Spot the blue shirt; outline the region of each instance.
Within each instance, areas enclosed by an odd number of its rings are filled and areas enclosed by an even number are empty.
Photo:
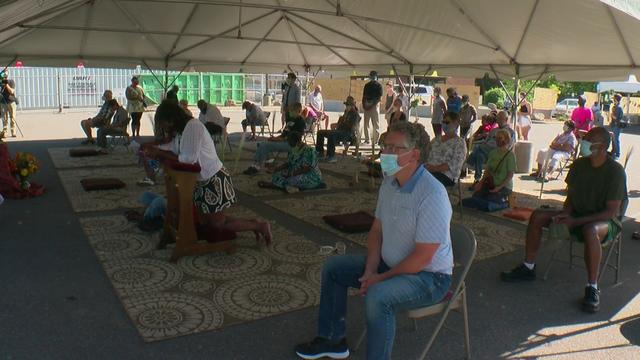
[[[442,184],[437,180],[421,165],[402,188],[394,177],[386,177],[381,185],[375,214],[382,226],[382,243],[381,256],[384,262],[390,267],[396,266],[414,251],[417,243],[439,245],[430,263],[424,267],[424,271],[451,274],[453,266],[453,258],[450,234],[450,226],[452,210],[446,190]]]
[[[459,114],[462,106],[462,101],[461,97],[457,96],[453,97],[449,97],[447,100],[447,111],[450,112],[454,112]]]

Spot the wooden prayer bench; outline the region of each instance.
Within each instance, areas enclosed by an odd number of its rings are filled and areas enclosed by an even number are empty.
[[[195,220],[195,209],[193,203],[193,193],[200,167],[196,165],[173,162],[163,162],[167,197],[167,211],[165,218],[162,240],[158,247],[162,248],[168,243],[175,242],[175,247],[172,252],[170,261],[175,262],[183,256],[198,255],[210,252],[221,251],[231,254],[235,252],[235,244],[231,241],[235,238],[235,234],[222,231],[209,235],[206,240],[199,238]]]

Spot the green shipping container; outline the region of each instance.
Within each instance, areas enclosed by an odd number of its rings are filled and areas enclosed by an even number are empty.
[[[178,99],[188,99],[189,104],[195,104],[200,98],[200,94],[202,94],[202,98],[212,104],[223,105],[229,100],[233,100],[237,105],[245,100],[245,75],[241,74],[197,73],[183,73],[178,76],[177,73],[172,73],[168,76],[169,84],[175,79],[174,85],[179,86]],[[163,85],[159,83],[152,74],[145,74],[141,76],[141,84],[148,98],[159,104],[163,96]],[[162,82],[164,79],[163,74],[157,74]]]

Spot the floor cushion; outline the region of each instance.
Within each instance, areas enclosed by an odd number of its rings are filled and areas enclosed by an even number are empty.
[[[72,157],[85,157],[94,156],[105,155],[105,153],[104,152],[97,149],[91,148],[75,148],[69,150],[69,156]]]
[[[357,211],[359,212],[345,214],[331,215],[323,216],[323,220],[330,226],[345,233],[360,233],[369,231],[375,218],[370,214],[364,211]]]
[[[126,185],[124,182],[116,178],[87,178],[80,181],[82,186],[85,191],[108,190],[124,188]]]

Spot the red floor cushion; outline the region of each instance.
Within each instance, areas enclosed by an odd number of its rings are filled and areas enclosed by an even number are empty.
[[[508,218],[517,220],[522,221],[528,221],[530,218],[534,210],[529,208],[518,207],[514,207],[514,208],[504,213],[503,216],[507,217]]]
[[[126,185],[124,182],[116,178],[87,178],[80,181],[82,186],[85,191],[108,190],[124,188]]]
[[[331,215],[323,216],[323,220],[330,226],[345,233],[360,233],[369,231],[375,218],[370,214],[364,211],[357,211],[359,212],[345,214]]]

